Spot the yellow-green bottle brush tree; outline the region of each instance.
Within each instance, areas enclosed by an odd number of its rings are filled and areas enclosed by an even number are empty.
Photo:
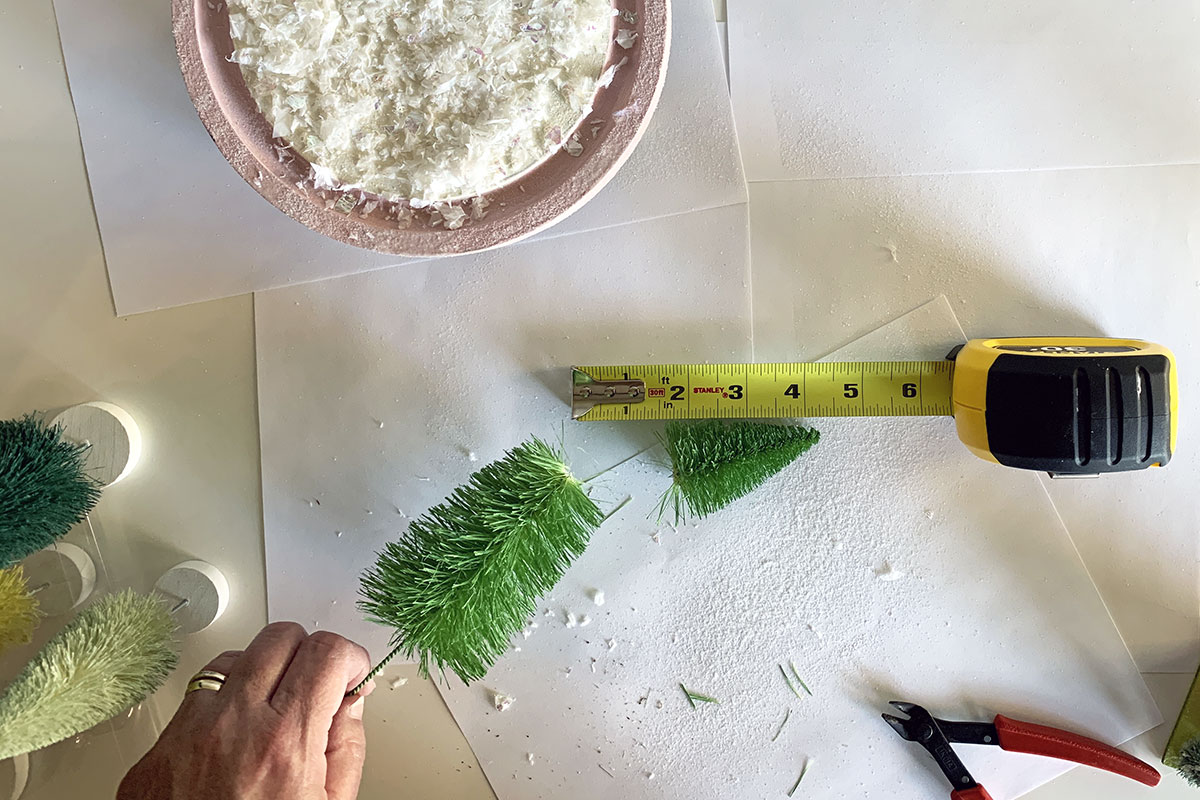
[[[476,473],[447,499],[413,521],[403,539],[388,544],[362,578],[360,607],[371,620],[392,629],[391,650],[362,684],[400,653],[417,660],[424,675],[451,669],[466,683],[481,679],[533,616],[537,599],[549,591],[586,547],[592,533],[606,519],[580,480],[573,476],[561,452],[535,437]],[[673,483],[662,503],[703,516],[752,491],[814,444],[819,436],[815,430],[786,425],[706,423],[669,425],[665,443],[673,464]]]
[[[29,555],[48,546],[85,518],[101,497],[101,485],[85,473],[86,446],[65,440],[59,427],[50,427],[32,414],[19,419],[0,421],[0,567],[12,565]]]
[[[39,617],[37,600],[27,586],[22,567],[18,566],[0,570],[0,653],[15,645],[29,644],[38,622]]]
[[[162,601],[126,590],[95,601],[52,638],[0,695],[0,760],[45,747],[89,729],[142,701],[162,685],[177,663],[174,623]]]
[[[720,510],[756,489],[806,452],[819,441],[819,431],[801,426],[738,421],[707,420],[698,422],[668,422],[662,442],[668,454],[672,471],[672,483],[659,504],[660,519],[669,510],[673,512],[677,523],[686,516],[701,518]]]

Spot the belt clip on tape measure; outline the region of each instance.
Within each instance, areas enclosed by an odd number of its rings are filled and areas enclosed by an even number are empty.
[[[781,418],[835,416],[954,416],[960,441],[979,457],[1007,466],[1048,472],[1053,476],[1087,476],[1167,465],[1176,445],[1178,407],[1176,365],[1170,350],[1141,340],[1076,337],[1031,337],[973,340],[952,350],[945,361],[578,367],[573,370],[572,417],[581,420],[637,420],[707,418]]]

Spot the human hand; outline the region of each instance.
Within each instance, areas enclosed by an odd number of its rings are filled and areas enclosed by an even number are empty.
[[[331,632],[319,631],[310,635],[297,623],[284,622],[267,625],[244,651],[223,652],[205,668],[229,676],[220,691],[202,690],[189,693],[153,748],[131,769],[119,787],[116,800],[352,800],[357,796],[365,755],[365,736],[362,719],[365,698],[375,686],[370,682],[357,697],[344,697],[370,670],[369,654],[360,646]]]

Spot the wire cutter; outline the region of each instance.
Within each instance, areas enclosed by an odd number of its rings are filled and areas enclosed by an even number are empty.
[[[951,794],[952,800],[993,800],[986,790],[974,780],[952,748],[951,743],[995,745],[1007,751],[1031,754],[1066,760],[1115,773],[1151,786],[1158,785],[1161,776],[1152,766],[1132,756],[1098,741],[1077,734],[996,715],[992,723],[955,722],[934,718],[925,708],[911,703],[894,701],[889,704],[910,717],[906,720],[886,713],[882,717],[902,738],[919,743],[931,754],[954,788]]]

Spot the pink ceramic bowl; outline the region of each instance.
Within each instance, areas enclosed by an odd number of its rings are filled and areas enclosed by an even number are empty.
[[[621,7],[637,11],[634,24],[614,16],[613,30],[633,27],[639,35],[629,50],[610,44],[605,66],[629,59],[617,71],[610,86],[599,91],[580,131],[585,150],[575,157],[561,148],[527,172],[483,196],[488,203],[481,219],[469,215],[460,228],[451,231],[437,223],[441,215],[390,201],[360,190],[315,189],[311,180],[309,163],[277,139],[248,91],[238,65],[227,61],[233,50],[226,3],[218,0],[172,0],[175,39],[184,79],[199,116],[225,158],[256,191],[283,212],[312,229],[340,241],[379,252],[415,256],[449,255],[484,250],[525,238],[556,223],[584,204],[609,181],[637,144],[656,106],[666,69],[670,40],[669,0],[622,0]],[[588,120],[602,120],[593,137]]]

